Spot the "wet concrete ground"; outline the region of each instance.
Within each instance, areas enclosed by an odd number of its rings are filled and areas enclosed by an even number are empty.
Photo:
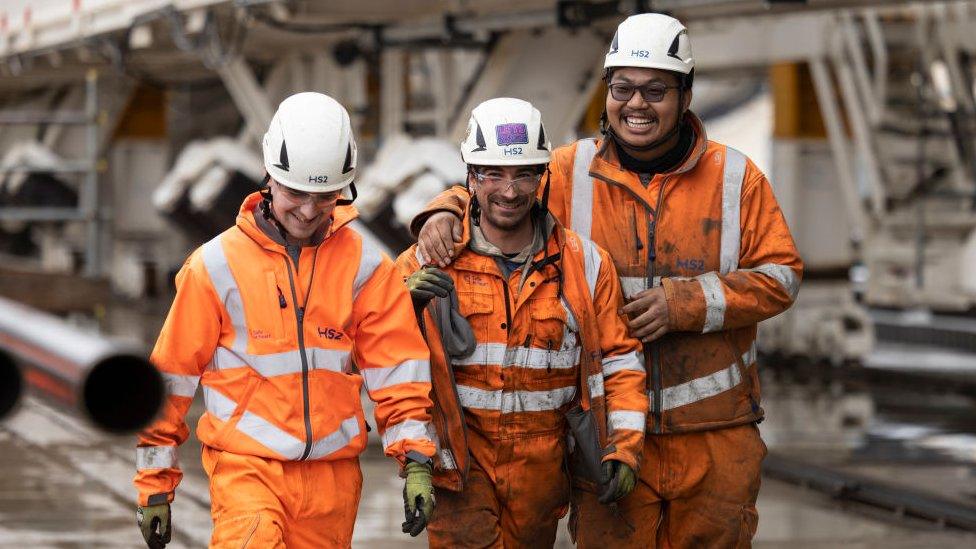
[[[134,469],[133,439],[109,437],[96,432],[82,422],[35,400],[28,400],[16,415],[0,424],[0,547],[60,548],[141,547],[142,541],[134,522],[132,476]],[[762,548],[787,547],[792,549],[845,547],[889,549],[905,547],[957,547],[976,546],[976,537],[952,531],[940,530],[926,523],[913,523],[865,509],[846,508],[824,496],[773,480],[765,480],[759,501],[760,527],[754,546]],[[396,477],[394,464],[373,447],[362,460],[365,482],[353,546],[367,548],[425,546],[425,537],[412,539],[398,531],[402,519],[401,480]],[[199,448],[191,441],[181,449],[181,460],[186,474],[173,509],[176,535],[170,547],[205,547],[210,533],[207,481],[200,467]],[[565,527],[561,525],[557,547],[571,547]]]
[[[976,504],[976,417],[969,402],[940,399],[933,403],[920,403],[915,395],[880,395],[833,386],[763,379],[763,399],[768,419],[759,426],[771,450],[953,497],[969,504]],[[96,431],[80,420],[35,399],[28,399],[16,415],[0,422],[0,547],[42,549],[145,547],[134,520],[134,439],[111,437]],[[923,547],[976,547],[976,535],[941,529],[928,522],[914,522],[866,507],[845,505],[825,495],[765,478],[759,500],[760,525],[754,545],[759,548],[822,549],[830,548],[891,549]],[[412,539],[400,532],[402,479],[397,478],[395,464],[381,455],[373,432],[374,443],[362,458],[365,483],[354,538],[355,548],[425,547],[425,535]],[[173,507],[175,531],[171,548],[205,548],[211,529],[207,480],[200,463],[198,444],[193,437],[179,452],[185,476]],[[110,332],[152,345],[165,310],[148,306],[112,308],[106,321]],[[560,529],[556,547],[572,547],[564,523]],[[198,402],[191,410],[189,421],[191,427],[202,410]]]

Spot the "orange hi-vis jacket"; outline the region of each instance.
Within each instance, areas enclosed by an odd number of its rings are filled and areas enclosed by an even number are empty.
[[[141,505],[171,501],[181,477],[176,449],[189,436],[184,418],[199,383],[203,388],[206,410],[196,429],[202,443],[217,450],[281,460],[338,460],[357,457],[365,447],[367,430],[360,398],[363,383],[376,406],[375,415],[386,454],[401,461],[410,450],[432,457],[436,453],[428,410],[432,405],[428,350],[416,322],[409,294],[391,260],[369,245],[347,224],[357,216],[354,207],[336,207],[331,226],[320,244],[302,248],[297,266],[282,247],[257,226],[254,212],[262,198],[256,192],[245,199],[235,225],[194,251],[177,276],[177,294],[151,357],[167,383],[168,397],[162,418],[138,436],[136,485]]]
[[[549,208],[555,217],[608,251],[616,266],[626,299],[648,288],[663,286],[667,299],[671,332],[644,348],[650,403],[648,433],[700,431],[753,422],[762,418],[755,343],[757,323],[786,310],[796,298],[802,274],[802,262],[768,180],[751,161],[736,149],[707,140],[702,123],[690,112],[685,116],[697,135],[689,156],[674,171],[654,175],[645,188],[636,173],[623,169],[610,142],[585,139],[555,150],[549,167],[552,173]],[[468,194],[458,186],[440,195],[425,211],[449,210],[461,217]],[[426,217],[419,215],[412,225],[415,231]]]
[[[566,433],[565,413],[577,397],[595,414],[605,460],[615,459],[638,471],[648,402],[644,389],[646,376],[639,357],[640,343],[627,335],[626,325],[617,312],[623,301],[614,267],[605,251],[556,223],[546,242],[547,253],[541,250],[533,257],[524,280],[521,267],[505,278],[493,257],[479,254],[467,247],[471,229],[465,216],[463,241],[457,245],[457,259],[445,269],[455,283],[460,311],[471,325],[477,344],[473,356],[450,363],[429,307],[422,323],[431,351],[431,368],[434,404],[433,420],[440,444],[434,482],[439,488],[462,491],[471,453],[483,450],[469,446],[466,434],[469,427],[490,440],[525,438],[528,445],[531,437],[547,433],[562,438]],[[421,267],[415,244],[398,258],[397,265],[406,277]]]

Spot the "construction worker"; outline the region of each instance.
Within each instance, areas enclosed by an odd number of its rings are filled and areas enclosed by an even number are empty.
[[[550,158],[550,147],[539,111],[523,100],[499,97],[482,103],[472,111],[467,136],[460,147],[473,197],[464,212],[462,238],[456,245],[456,260],[443,271],[422,265],[415,245],[398,258],[431,348],[435,426],[441,443],[434,479],[437,510],[428,528],[430,547],[552,547],[558,523],[568,508],[570,486],[565,471],[567,412],[578,401],[593,413],[601,432],[589,438],[574,431],[576,446],[592,443],[597,460],[590,478],[602,485],[604,502],[622,499],[635,485],[646,416],[645,374],[638,355],[640,344],[630,336],[618,310],[623,304],[615,268],[604,250],[556,223],[536,194]],[[427,310],[425,306],[434,296],[441,298]]]
[[[436,448],[429,431],[430,377],[428,352],[414,318],[411,300],[392,262],[348,225],[358,214],[341,193],[348,187],[355,199],[356,147],[347,111],[328,95],[301,92],[282,101],[263,140],[266,189],[245,198],[235,225],[192,253],[177,276],[177,294],[151,357],[167,382],[169,395],[162,418],[139,436],[137,455],[138,522],[149,547],[163,547],[171,538],[170,504],[182,475],[177,460],[177,448],[189,435],[184,419],[198,385],[202,385],[206,409],[196,430],[203,445],[202,462],[210,480],[213,531],[210,547],[313,548],[350,546],[362,483],[358,457],[365,447],[368,429],[360,399],[362,385],[376,404],[375,417],[386,454],[398,460],[406,477],[405,506],[412,516],[406,528],[418,534],[432,511],[431,460]]]
[[[755,347],[757,323],[789,308],[797,294],[803,266],[768,180],[747,157],[733,148],[708,140],[700,120],[690,110],[694,64],[688,31],[678,20],[661,14],[640,14],[628,18],[618,26],[606,57],[605,139],[584,139],[553,151],[550,208],[556,217],[609,252],[620,274],[631,334],[643,341],[650,407],[638,488],[620,504],[619,518],[584,490],[575,490],[571,529],[580,547],[749,547],[757,526],[756,502],[760,483],[760,464],[767,451],[755,425],[763,419]],[[468,198],[457,190],[442,195],[412,224],[415,231],[427,220],[420,233],[419,250],[425,260],[442,266],[451,260],[463,226],[457,221]]]

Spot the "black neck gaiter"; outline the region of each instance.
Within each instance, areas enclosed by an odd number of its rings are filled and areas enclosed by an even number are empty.
[[[655,174],[668,172],[676,168],[685,160],[693,145],[694,133],[690,124],[682,123],[678,140],[675,146],[659,157],[651,160],[640,160],[628,154],[623,147],[615,143],[617,153],[622,167],[638,174],[645,185]]]

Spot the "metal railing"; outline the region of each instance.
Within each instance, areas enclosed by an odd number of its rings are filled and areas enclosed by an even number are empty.
[[[0,174],[31,172],[40,173],[83,174],[83,181],[80,187],[78,208],[33,206],[27,207],[9,206],[0,208],[0,221],[8,220],[34,222],[82,221],[87,223],[87,238],[84,271],[85,276],[92,277],[101,275],[102,252],[101,247],[101,225],[98,168],[99,129],[98,70],[90,69],[86,75],[85,89],[86,93],[84,112],[57,112],[49,113],[0,111],[0,125],[81,125],[85,126],[86,158],[82,160],[65,160],[54,166],[16,165],[0,165]]]

